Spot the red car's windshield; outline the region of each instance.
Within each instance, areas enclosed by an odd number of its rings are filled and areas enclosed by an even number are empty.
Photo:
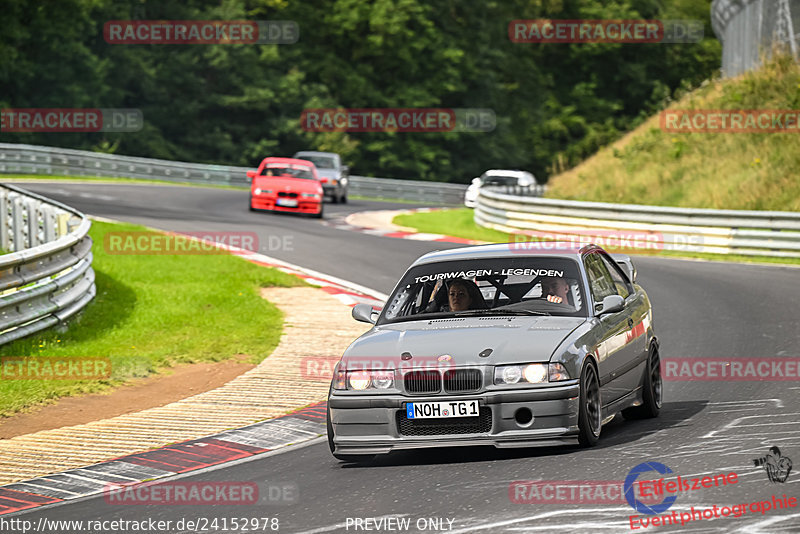
[[[308,179],[315,179],[311,168],[295,165],[290,165],[270,164],[263,168],[259,176],[266,177],[290,177]]]

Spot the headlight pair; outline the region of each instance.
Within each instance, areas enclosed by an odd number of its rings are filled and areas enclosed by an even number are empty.
[[[558,363],[533,363],[529,364],[502,366],[495,367],[494,385],[508,385],[520,383],[543,383],[569,380],[570,376],[562,364]]]
[[[333,387],[337,390],[351,390],[362,391],[370,389],[381,390],[386,390],[392,388],[394,384],[394,371],[388,370],[374,371],[362,370],[356,371],[337,371]]]

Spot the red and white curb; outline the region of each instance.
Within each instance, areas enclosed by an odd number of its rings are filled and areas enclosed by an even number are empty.
[[[326,402],[321,402],[290,414],[206,437],[169,445],[159,448],[129,455],[85,467],[0,486],[0,515],[17,513],[44,506],[99,494],[109,485],[131,485],[184,473],[245,458],[314,439],[326,433]],[[301,278],[350,306],[362,302],[381,307],[389,296],[363,286],[250,251],[215,243],[219,247],[229,249],[232,253],[259,265],[273,267]]]
[[[488,242],[461,238],[440,234],[427,233],[387,228],[361,226],[353,222],[354,216],[363,215],[363,213],[356,213],[344,217],[328,219],[323,222],[323,224],[337,229],[362,233],[376,236],[420,241],[453,243],[469,245],[485,244]],[[423,213],[437,211],[445,208],[419,208],[415,209],[403,210],[402,213]]]
[[[5,485],[0,487],[0,515],[16,513],[44,506],[103,493],[110,486],[131,485],[193,471],[245,458],[314,439],[326,432],[326,402],[321,402],[287,415],[206,437],[169,445],[161,448],[133,454],[85,467]]]

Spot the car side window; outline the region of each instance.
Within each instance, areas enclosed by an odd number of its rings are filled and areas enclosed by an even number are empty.
[[[618,294],[627,299],[631,292],[629,284],[625,278],[621,273],[618,266],[605,255],[601,255],[602,260],[612,279],[615,287]]]
[[[584,260],[590,284],[590,288],[594,300],[596,304],[602,303],[603,299],[607,296],[618,294],[610,274],[600,258],[598,254],[588,254]]]

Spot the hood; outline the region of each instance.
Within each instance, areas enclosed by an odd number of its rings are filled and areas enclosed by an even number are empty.
[[[451,356],[450,364],[455,366],[481,364],[497,365],[511,363],[548,361],[553,353],[569,334],[587,320],[580,317],[528,317],[511,316],[507,317],[458,318],[407,322],[377,326],[354,342],[347,350],[342,358],[357,361],[398,361],[403,352],[411,353],[412,359],[402,364],[430,363],[445,354]],[[489,357],[480,357],[478,353],[487,349],[493,349]]]
[[[317,168],[317,173],[320,178],[327,178],[328,180],[335,179],[340,179],[340,172],[335,169],[323,169]]]
[[[252,188],[269,189],[276,193],[280,191],[288,191],[300,193],[304,192],[309,193],[321,193],[321,186],[318,181],[311,179],[284,177],[256,177],[252,183]]]

